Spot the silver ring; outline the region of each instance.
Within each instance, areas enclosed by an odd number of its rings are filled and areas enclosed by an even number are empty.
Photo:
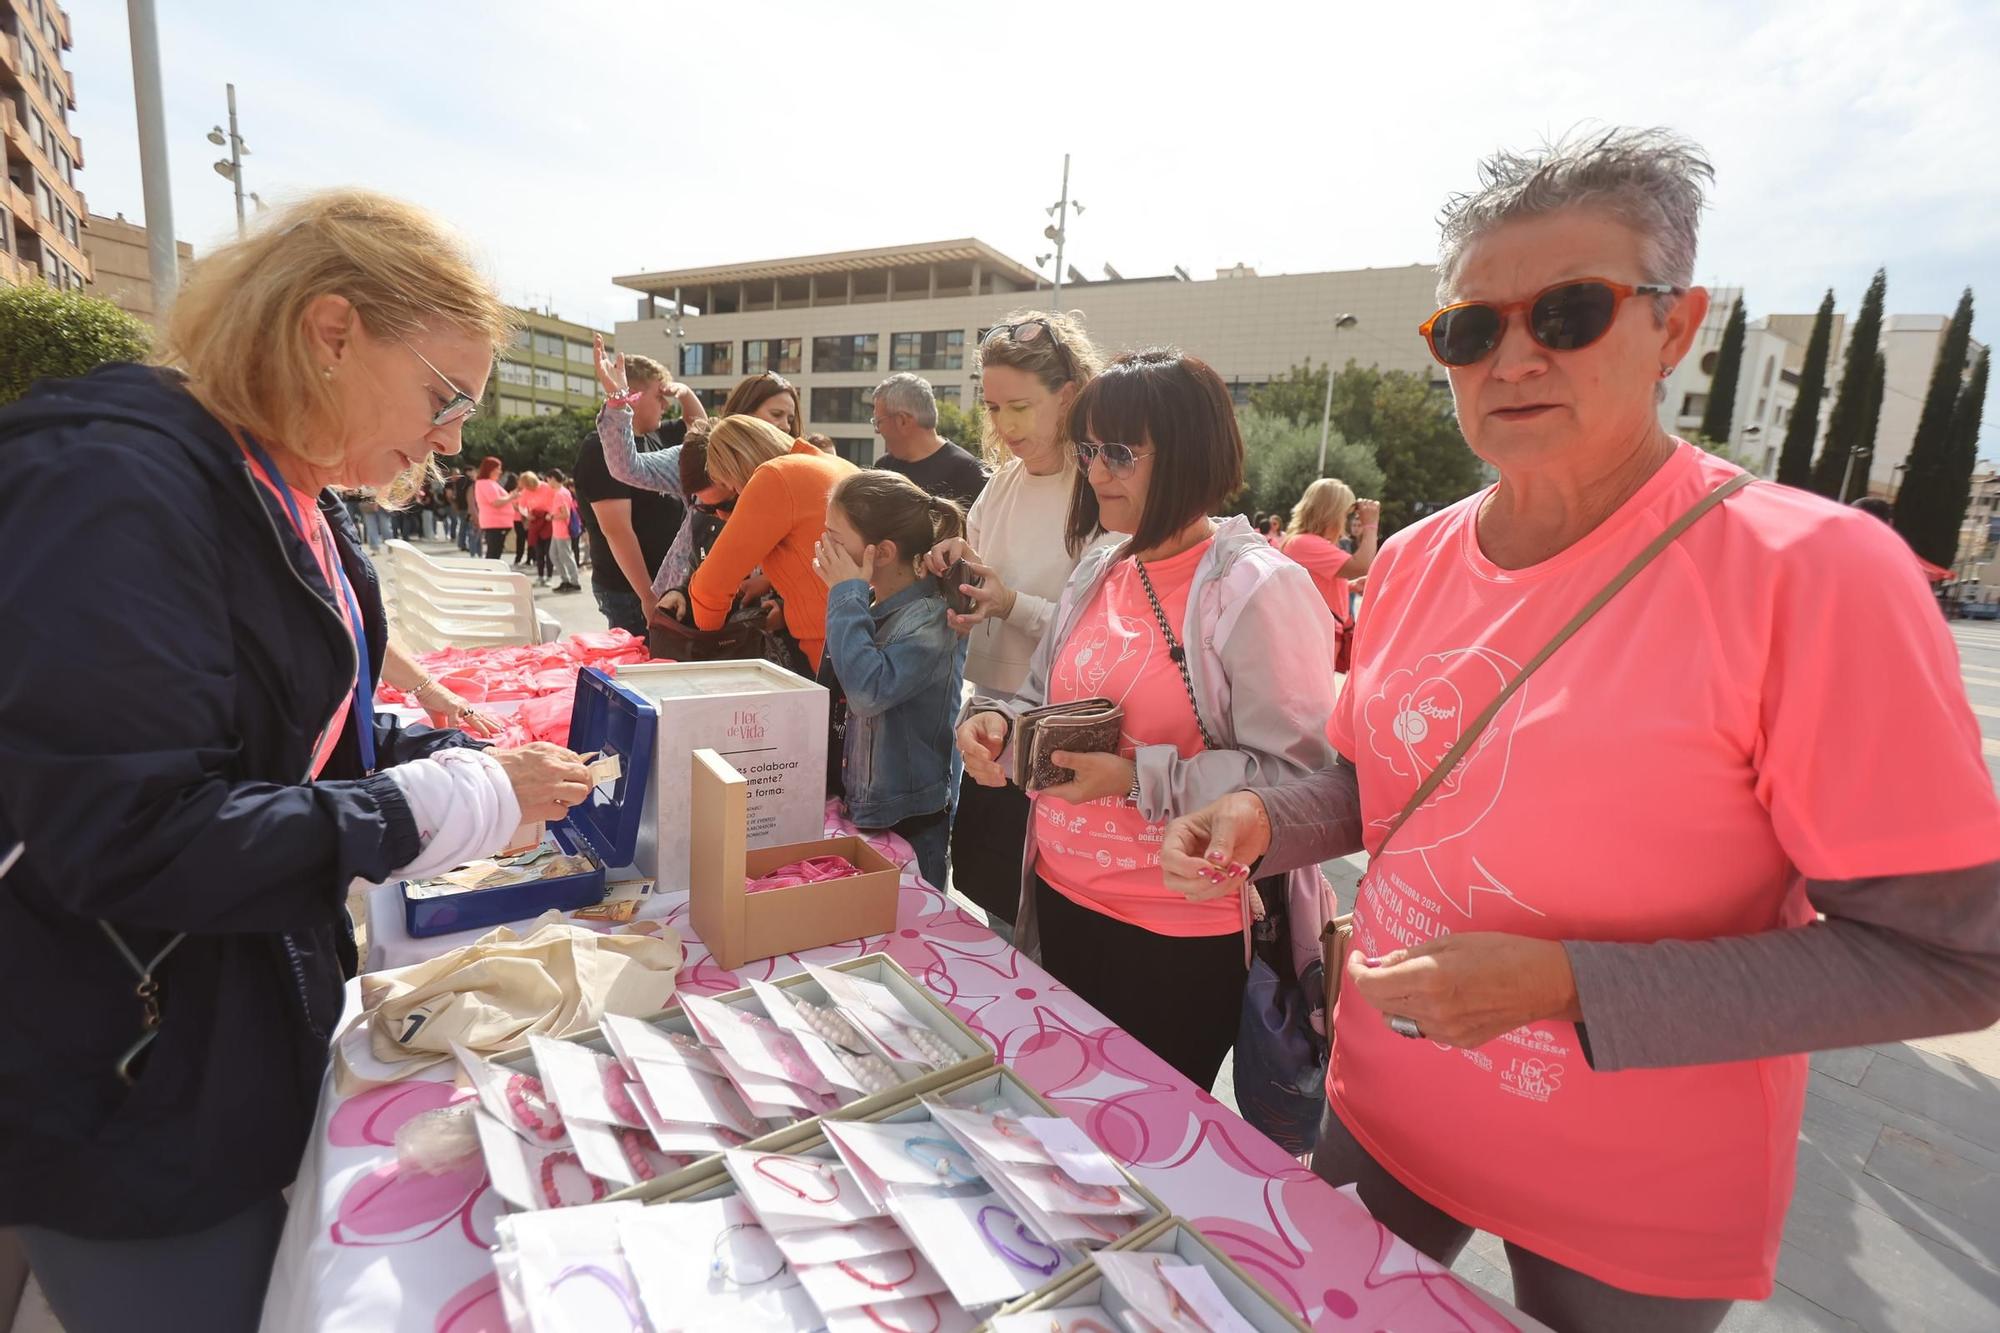
[[[1399,1015],[1393,1015],[1388,1018],[1389,1028],[1401,1037],[1412,1039],[1419,1039],[1423,1037],[1423,1033],[1415,1020]]]

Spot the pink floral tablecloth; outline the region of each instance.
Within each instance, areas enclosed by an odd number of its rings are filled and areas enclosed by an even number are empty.
[[[801,959],[826,963],[884,950],[992,1043],[1000,1059],[1135,1171],[1168,1207],[1188,1220],[1318,1330],[1499,1331],[1530,1322],[1495,1305],[1380,1227],[1351,1195],[1328,1187],[1205,1091],[1200,1090],[913,873],[905,872],[895,934],[753,963],[733,973],[718,967],[690,932],[683,893],[667,914],[688,948],[679,986],[692,994],[713,995],[801,970]],[[502,1207],[478,1165],[432,1177],[398,1168],[393,1147],[395,1129],[410,1117],[455,1098],[449,1082],[412,1081],[339,1100],[328,1083],[297,1184],[265,1311],[264,1328],[274,1333],[326,1330],[391,1333],[504,1333],[505,1324],[487,1251]]]

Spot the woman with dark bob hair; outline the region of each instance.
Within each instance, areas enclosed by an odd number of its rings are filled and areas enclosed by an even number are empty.
[[[1208,1089],[1236,1035],[1246,968],[1238,901],[1192,902],[1163,883],[1159,852],[1166,822],[1238,787],[1295,780],[1333,762],[1325,724],[1335,698],[1333,623],[1309,576],[1241,518],[1210,517],[1242,484],[1242,443],[1227,388],[1208,364],[1171,349],[1124,353],[1080,391],[1068,415],[1078,466],[1066,527],[1074,549],[1106,529],[1126,540],[1087,551],[1069,580],[1020,689],[1010,699],[974,699],[957,732],[968,775],[989,788],[1006,783],[1017,715],[1042,705],[1104,697],[1124,710],[1116,750],[1104,753],[1055,752],[1050,760],[1076,776],[1033,791],[1016,938],[1030,947],[1038,929],[1043,966],[1199,1087]]]

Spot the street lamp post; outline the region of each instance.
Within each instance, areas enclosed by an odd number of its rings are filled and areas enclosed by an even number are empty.
[[[127,0],[143,194],[148,235],[149,267],[155,310],[163,314],[178,292],[179,283],[169,173],[157,24],[153,0]]]
[[[1327,386],[1323,408],[1322,427],[1319,446],[1316,476],[1324,476],[1326,456],[1330,432],[1330,411],[1335,370],[1333,353],[1329,352]],[[1359,322],[1352,313],[1340,313],[1333,319],[1334,346],[1337,351],[1339,330],[1353,327]]]
[[[220,126],[213,127],[206,137],[211,143],[220,146],[226,143],[230,149],[229,160],[218,160],[214,165],[215,172],[232,182],[239,239],[246,231],[245,200],[241,170],[241,157],[249,154],[249,149],[239,133],[234,84],[226,84],[228,118],[228,130],[226,139]]]
[[[1043,233],[1045,238],[1056,243],[1053,255],[1055,264],[1050,313],[1058,313],[1060,308],[1060,294],[1064,270],[1064,254],[1066,243],[1067,219],[1072,208],[1079,216],[1086,210],[1081,202],[1070,199],[1068,187],[1070,155],[1065,153],[1061,197],[1044,211],[1056,219]],[[1038,256],[1038,263],[1051,256]]]

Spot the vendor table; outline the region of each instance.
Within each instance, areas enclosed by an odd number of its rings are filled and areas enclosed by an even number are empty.
[[[1158,1196],[1318,1330],[1493,1331],[1541,1326],[1464,1283],[1378,1225],[1350,1191],[1336,1191],[916,876],[913,865],[904,872],[896,932],[722,971],[690,931],[684,892],[664,899],[665,919],[679,931],[688,952],[678,985],[689,994],[715,995],[799,971],[805,961],[825,964],[884,950],[994,1045],[1000,1059],[1135,1171]],[[505,1333],[500,1299],[487,1251],[503,1208],[479,1164],[434,1176],[399,1169],[392,1141],[399,1124],[458,1095],[449,1081],[417,1079],[340,1099],[328,1079],[296,1185],[264,1313],[268,1333],[332,1330],[372,1333]],[[432,956],[473,937],[412,940],[403,932],[395,886],[386,886],[370,902],[370,957],[394,966]],[[358,992],[349,986],[350,1019]]]

